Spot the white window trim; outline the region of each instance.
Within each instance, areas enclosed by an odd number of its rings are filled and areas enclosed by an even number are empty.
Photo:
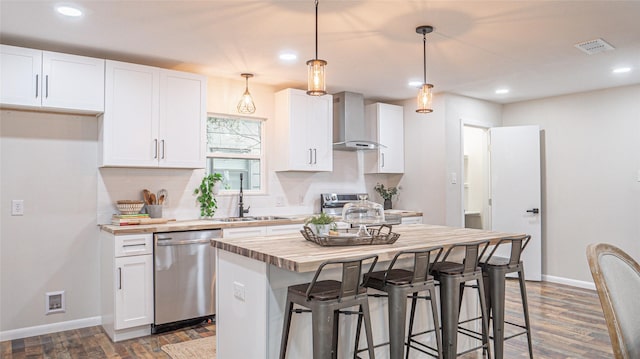
[[[255,196],[260,195],[267,195],[268,191],[267,192],[266,155],[265,151],[266,147],[266,123],[267,119],[265,118],[217,113],[207,113],[207,122],[209,117],[215,117],[222,118],[261,121],[262,123],[260,127],[261,144],[260,155],[236,154],[231,155],[226,153],[218,152],[206,152],[206,158],[231,158],[254,159],[260,159],[260,169],[261,173],[260,180],[260,190],[244,190],[243,195]],[[236,196],[239,194],[239,190],[231,190],[221,189],[217,196]]]

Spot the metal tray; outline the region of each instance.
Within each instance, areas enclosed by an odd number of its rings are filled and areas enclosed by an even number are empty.
[[[368,231],[373,235],[370,237],[359,237],[354,234],[356,233],[348,233],[342,230],[339,230],[339,235],[330,235],[326,236],[320,235],[316,235],[308,226],[304,226],[303,230],[300,231],[305,239],[321,246],[343,246],[366,245],[373,245],[392,244],[399,238],[400,234],[391,232],[392,227],[389,225],[382,225],[377,228],[368,227]]]

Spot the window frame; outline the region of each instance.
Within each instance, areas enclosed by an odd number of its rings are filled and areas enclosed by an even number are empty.
[[[206,154],[205,155],[207,162],[211,159],[217,158],[220,159],[245,159],[254,160],[256,159],[260,161],[260,190],[243,190],[243,194],[248,195],[267,195],[266,155],[265,151],[266,147],[266,124],[267,118],[247,116],[221,113],[207,112],[207,117],[205,127]],[[261,122],[260,131],[260,155],[256,155],[237,153],[232,154],[230,153],[226,154],[222,152],[209,152],[208,135],[208,119],[212,117],[236,120],[245,120]],[[239,189],[227,189],[221,188],[217,196],[231,196],[239,194]],[[206,174],[209,174],[207,164]]]

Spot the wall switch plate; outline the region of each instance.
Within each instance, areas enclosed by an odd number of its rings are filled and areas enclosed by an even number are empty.
[[[11,215],[14,216],[20,216],[24,215],[24,200],[12,200],[12,206]]]
[[[457,184],[457,174],[456,172],[452,172],[451,175],[451,184]]]
[[[233,285],[233,291],[234,297],[242,301],[245,301],[245,287],[243,284],[236,282],[234,282]]]
[[[284,197],[282,196],[277,196],[276,199],[276,207],[283,207],[284,205]]]

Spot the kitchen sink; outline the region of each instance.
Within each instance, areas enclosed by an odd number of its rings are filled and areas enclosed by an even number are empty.
[[[230,217],[218,219],[223,222],[236,222],[257,221],[270,221],[277,220],[288,219],[287,217],[269,216],[253,216],[249,217]]]

